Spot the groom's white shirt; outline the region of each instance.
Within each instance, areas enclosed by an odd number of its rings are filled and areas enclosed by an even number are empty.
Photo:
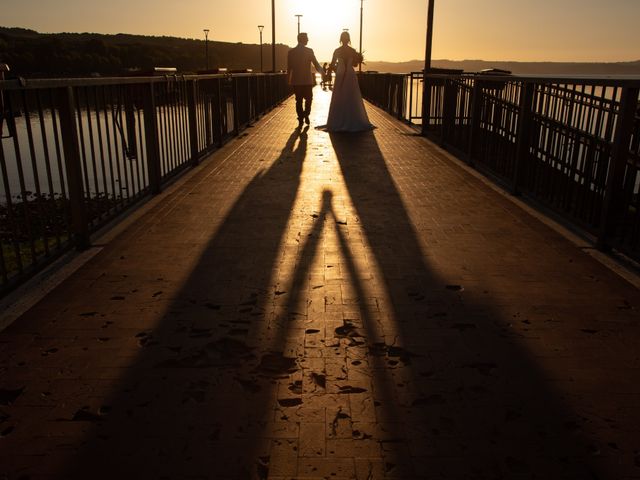
[[[288,76],[290,85],[315,85],[315,79],[310,67],[312,63],[320,74],[323,72],[322,68],[316,58],[312,49],[305,46],[300,43],[296,47],[289,50],[288,55]]]

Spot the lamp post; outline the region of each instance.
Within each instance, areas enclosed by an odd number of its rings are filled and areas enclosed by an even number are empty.
[[[363,51],[362,48],[362,41],[363,31],[362,33],[363,25],[363,0],[361,0],[360,17],[360,26],[359,45],[359,49],[360,57],[362,58]],[[359,72],[363,71],[362,70],[362,62],[360,62],[359,67]]]
[[[300,34],[300,18],[304,15],[300,14],[296,14],[295,17],[297,17],[297,33]]]
[[[275,0],[272,0],[272,56],[272,67],[274,73],[276,70],[276,48],[275,41],[276,43],[275,22]]]
[[[425,58],[425,69],[431,69],[432,44],[433,28],[434,4],[434,0],[429,0],[428,6],[427,27],[426,47]]]
[[[428,2],[427,25],[425,63],[423,74],[423,91],[422,114],[422,135],[426,135],[428,130],[428,124],[430,120],[431,93],[430,86],[427,81],[427,75],[431,67],[432,45],[433,30],[434,0],[429,0]]]
[[[210,30],[208,29],[203,29],[203,31],[205,35],[205,44],[206,66],[206,70],[209,70],[209,65],[208,46],[208,34]]]
[[[260,36],[260,71],[262,74],[263,70],[263,49],[262,45],[263,41],[263,33],[264,25],[258,25],[259,32]]]

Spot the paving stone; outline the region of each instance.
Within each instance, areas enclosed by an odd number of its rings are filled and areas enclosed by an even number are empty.
[[[312,128],[297,129],[292,99],[263,117],[244,137],[226,144],[173,186],[131,226],[103,247],[102,251],[0,335],[0,476],[11,478],[285,478],[428,479],[507,478],[640,478],[640,353],[640,297],[637,290],[462,167],[443,150],[368,104],[375,131],[361,134],[331,134]],[[316,89],[312,124],[325,123],[330,95]]]

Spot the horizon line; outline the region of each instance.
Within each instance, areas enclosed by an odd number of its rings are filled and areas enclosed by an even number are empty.
[[[517,63],[521,64],[528,63],[578,64],[609,64],[640,63],[640,57],[632,60],[524,60],[508,60],[486,59],[452,59],[446,58],[432,59],[432,62],[481,62],[494,63],[498,62],[503,63]],[[172,35],[157,35],[141,34],[120,32],[116,33],[85,32],[60,31],[56,32],[43,32],[30,28],[26,27],[6,26],[0,25],[0,28],[9,29],[17,29],[30,31],[42,35],[58,35],[62,34],[81,35],[96,35],[111,36],[124,35],[155,38],[173,38],[173,39],[205,42],[205,40],[189,37],[183,37]],[[366,60],[372,63],[382,63],[399,64],[419,62],[424,62],[424,59],[413,59],[409,60]],[[220,43],[250,45],[259,47],[259,43],[247,43],[236,41],[219,40],[211,39],[207,42],[214,43]],[[275,43],[278,45],[291,48],[288,44],[282,43]],[[262,46],[271,45],[270,43],[266,42]]]

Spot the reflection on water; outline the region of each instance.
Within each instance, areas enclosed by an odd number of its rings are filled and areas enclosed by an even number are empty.
[[[85,192],[93,196],[100,194],[112,197],[126,196],[145,188],[148,183],[144,138],[144,117],[142,111],[137,111],[129,122],[115,107],[110,111],[97,112],[82,110],[78,116],[77,126]],[[66,173],[63,146],[59,120],[53,117],[50,110],[41,115],[23,115],[15,118],[15,134],[7,138],[9,132],[6,123],[1,147],[5,162],[6,176],[0,186],[2,201],[6,202],[7,186],[12,198],[18,198],[23,190],[29,194],[39,192],[46,196],[66,195]],[[164,119],[159,111],[159,123]]]

